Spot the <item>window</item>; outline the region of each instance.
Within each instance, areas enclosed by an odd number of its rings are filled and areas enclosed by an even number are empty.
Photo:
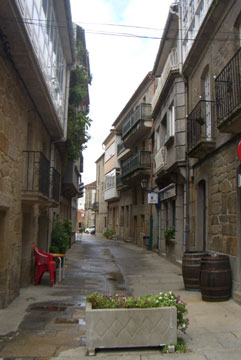
[[[105,154],[105,162],[107,162],[111,157],[115,155],[115,142],[114,142],[106,149]]]
[[[168,133],[169,137],[175,135],[175,111],[174,102],[172,102],[172,103],[168,110]]]
[[[160,126],[159,126],[156,131],[155,134],[155,148],[157,152],[159,150],[161,145],[160,138]]]

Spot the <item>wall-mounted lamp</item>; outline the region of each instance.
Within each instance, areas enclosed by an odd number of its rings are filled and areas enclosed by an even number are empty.
[[[141,180],[141,188],[144,190],[148,189],[147,188],[148,183],[148,179],[145,178]]]

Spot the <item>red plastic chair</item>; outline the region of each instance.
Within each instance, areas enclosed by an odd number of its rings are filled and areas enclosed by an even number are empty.
[[[34,247],[34,252],[36,269],[35,276],[35,285],[37,285],[40,283],[42,276],[44,272],[48,271],[50,275],[50,286],[52,287],[56,282],[56,263],[53,259],[53,257],[51,254],[47,253],[44,252],[37,247]]]

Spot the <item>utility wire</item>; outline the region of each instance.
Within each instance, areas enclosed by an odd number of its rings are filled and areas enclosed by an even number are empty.
[[[144,39],[163,40],[172,40],[193,41],[197,41],[196,36],[192,38],[185,37],[181,39],[177,37],[163,37],[133,34],[128,33],[114,32],[99,30],[86,30],[85,28],[85,32],[90,34],[112,36],[121,37],[140,38]],[[30,25],[37,26],[44,28],[52,28],[67,29],[67,26],[57,25],[57,22],[53,21],[37,19],[19,18],[9,18],[0,16],[0,21],[2,20],[8,22],[13,22],[17,23]],[[215,38],[217,39],[212,39],[212,41],[227,41],[227,38]],[[132,26],[127,25],[123,25],[125,27],[129,27],[147,29],[151,29],[151,28]],[[206,41],[210,41],[210,37],[207,36],[206,39],[202,38],[197,40],[201,42]],[[234,35],[234,32],[221,32],[218,34],[229,34]],[[123,26],[121,25],[113,24],[104,24],[102,25],[115,26]],[[189,32],[197,31],[199,30],[193,30]],[[157,30],[159,29],[154,29]],[[231,40],[233,39],[228,39]]]

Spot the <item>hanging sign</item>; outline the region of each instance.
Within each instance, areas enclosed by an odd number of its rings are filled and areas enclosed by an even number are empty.
[[[148,204],[158,204],[158,193],[156,192],[149,192],[148,195]]]
[[[240,161],[241,161],[241,140],[238,146],[237,153]]]

